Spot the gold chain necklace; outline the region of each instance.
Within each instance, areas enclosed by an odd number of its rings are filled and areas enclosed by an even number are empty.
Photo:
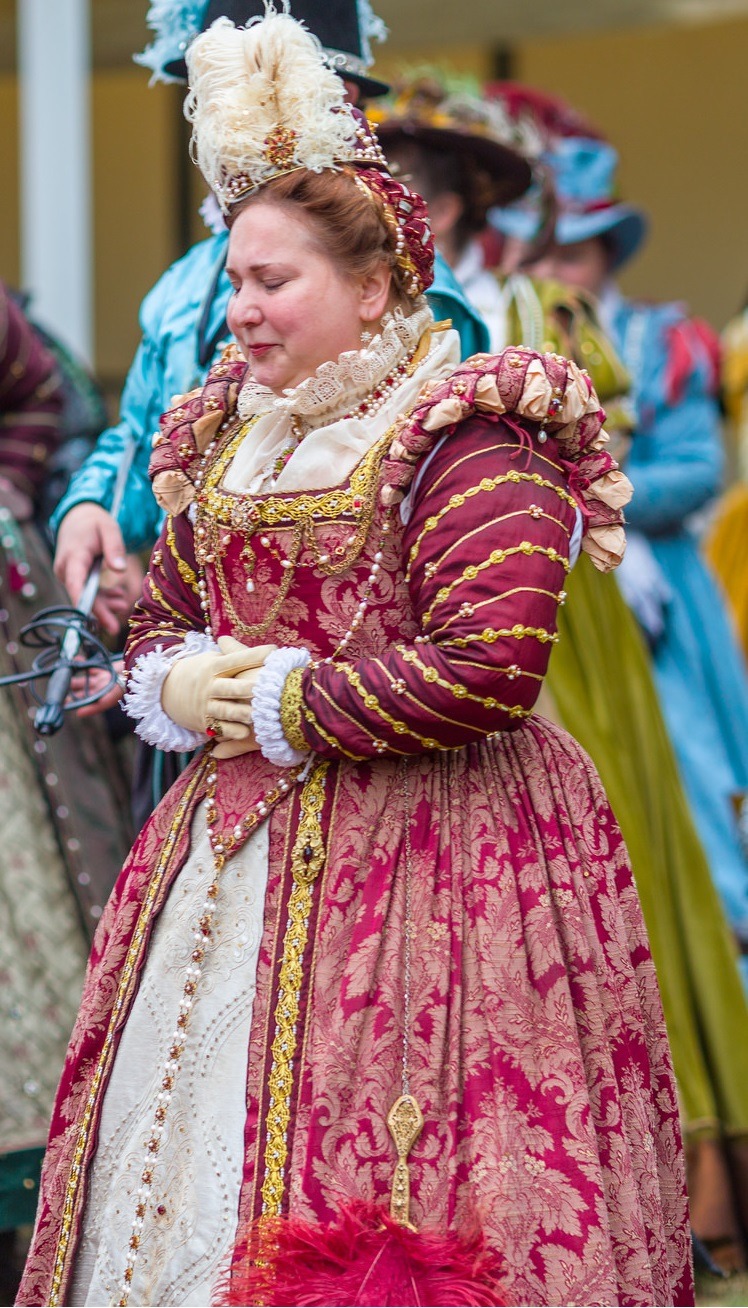
[[[293,584],[303,547],[309,548],[313,557],[310,567],[316,567],[326,575],[333,576],[346,572],[362,553],[370,534],[375,513],[381,466],[393,438],[394,431],[391,427],[371,449],[355,474],[356,493],[349,496],[336,495],[335,499],[351,500],[347,510],[356,516],[350,536],[340,555],[330,556],[320,549],[315,532],[315,519],[327,496],[324,492],[318,497],[307,495],[297,501],[303,503],[302,512],[294,513],[294,500],[288,500],[288,521],[294,524],[288,553],[281,560],[282,575],[272,603],[260,621],[253,623],[243,621],[236,609],[223,563],[223,554],[231,539],[226,522],[212,511],[216,500],[230,512],[230,504],[241,505],[241,497],[227,497],[208,485],[204,496],[199,499],[195,534],[196,558],[201,571],[208,565],[213,569],[226,614],[238,632],[253,641],[264,635],[278,616]],[[241,555],[246,567],[245,587],[250,594],[254,589],[255,553],[248,538]],[[263,503],[253,505],[253,521],[247,515],[247,536],[255,534],[262,521]],[[221,471],[215,465],[209,481],[220,480]],[[207,593],[207,585],[202,577],[201,593]]]

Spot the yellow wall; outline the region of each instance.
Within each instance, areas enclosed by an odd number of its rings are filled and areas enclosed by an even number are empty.
[[[740,307],[748,285],[748,19],[703,26],[667,28],[530,43],[518,48],[517,78],[568,98],[600,125],[622,152],[621,189],[624,196],[649,211],[653,230],[646,249],[633,261],[621,282],[629,293],[655,298],[682,298],[719,328]]]
[[[95,217],[95,307],[97,369],[105,379],[123,373],[139,341],[137,314],[141,298],[177,253],[174,226],[174,150],[172,144],[176,130],[171,89],[161,86],[150,89],[140,69],[100,72],[93,79],[93,137]]]
[[[96,72],[92,85],[92,143],[94,178],[94,231],[95,355],[97,370],[105,383],[118,387],[139,340],[137,313],[143,295],[178,253],[175,203],[175,140],[181,141],[178,116],[181,99],[168,87],[149,88],[141,70],[128,69]],[[17,92],[15,78],[4,76],[0,78],[0,175],[3,179],[0,230],[0,277],[17,286],[20,276],[17,116]]]
[[[422,64],[432,64],[449,71],[473,75],[482,81],[491,76],[491,51],[486,48],[480,48],[470,45],[465,46],[457,45],[446,49],[425,45],[418,51],[409,51],[407,55],[399,54],[394,43],[390,42],[384,49],[378,49],[375,70],[375,75],[384,81],[395,80],[400,72]]]
[[[18,164],[18,99],[16,79],[9,75],[0,75],[0,161],[0,255],[0,277],[12,286],[17,286],[19,275],[19,187]]]

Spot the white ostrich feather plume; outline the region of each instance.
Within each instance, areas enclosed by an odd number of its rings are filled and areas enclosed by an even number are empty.
[[[185,104],[185,116],[193,123],[192,155],[225,212],[236,198],[280,174],[299,167],[317,172],[354,158],[357,124],[346,101],[342,80],[326,66],[321,43],[287,13],[278,13],[270,3],[264,18],[252,21],[246,28],[236,28],[227,18],[221,18],[191,43],[187,55],[190,91]],[[284,130],[294,135],[287,137],[287,157],[280,161],[267,143]]]

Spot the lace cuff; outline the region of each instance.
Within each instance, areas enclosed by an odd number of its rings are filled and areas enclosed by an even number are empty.
[[[312,660],[309,651],[301,648],[284,647],[271,653],[264,664],[255,684],[252,701],[253,725],[257,742],[264,756],[273,764],[283,767],[296,766],[307,758],[309,750],[305,743],[303,749],[295,746],[304,742],[298,731],[294,733],[288,720],[283,701],[289,674],[302,669]],[[296,740],[289,740],[289,734],[295,734]]]
[[[138,736],[147,743],[165,751],[190,751],[200,747],[209,739],[207,735],[179,725],[164,711],[161,701],[162,687],[175,662],[183,658],[212,651],[220,655],[220,648],[210,635],[198,632],[188,632],[183,642],[166,650],[160,645],[137,659],[127,678],[127,691],[123,700],[123,708],[138,724],[135,729]]]

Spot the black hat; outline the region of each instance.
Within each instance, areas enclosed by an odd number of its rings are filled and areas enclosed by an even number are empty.
[[[384,38],[385,28],[374,16],[367,0],[291,0],[290,13],[293,18],[304,23],[308,29],[320,42],[329,56],[331,67],[345,80],[353,82],[358,86],[364,99],[370,99],[388,93],[388,85],[368,76],[366,71],[371,61],[368,24]],[[237,26],[245,26],[252,18],[265,16],[265,0],[209,0],[200,30],[205,32],[219,17],[227,17]],[[164,70],[169,76],[186,80],[187,72],[184,57],[164,64]]]

